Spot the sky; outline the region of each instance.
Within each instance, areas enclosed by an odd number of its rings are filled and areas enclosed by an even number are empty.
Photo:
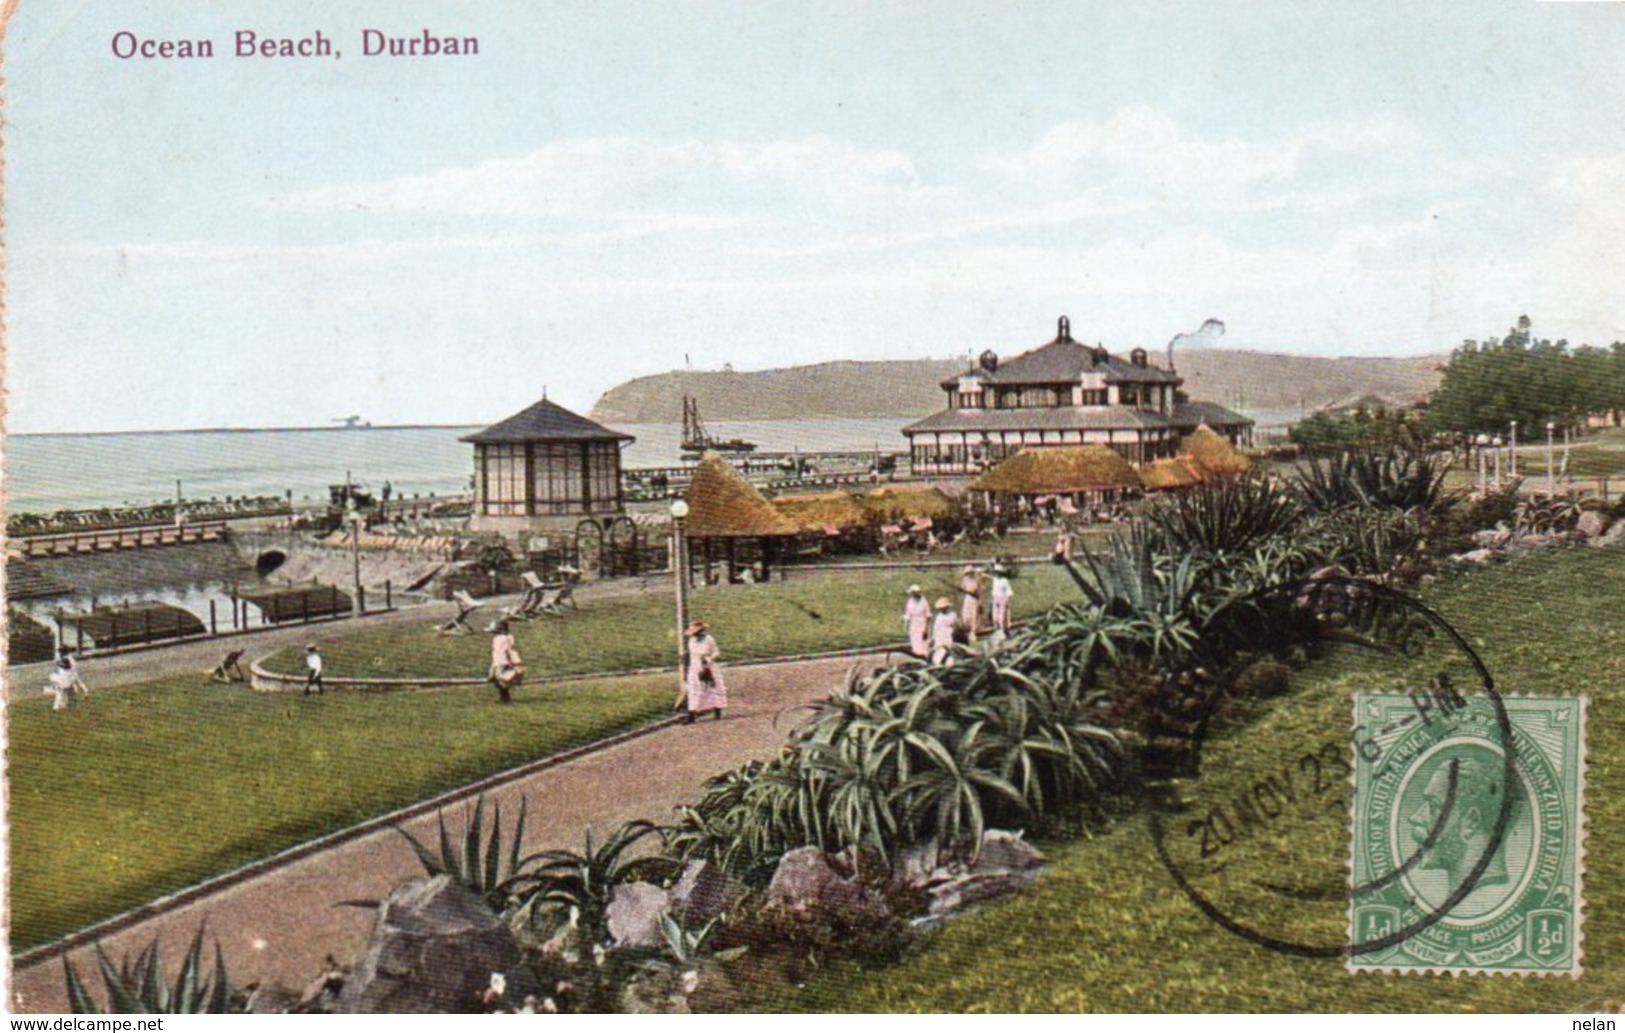
[[[949,358],[992,348],[1007,356],[1048,341],[1065,313],[1078,339],[1151,350],[1215,317],[1228,327],[1218,346],[1332,355],[1437,353],[1531,315],[1538,335],[1604,344],[1625,335],[1625,4],[1573,2],[871,2],[424,2],[22,3],[5,38],[6,378],[11,433],[313,424],[354,413],[378,423],[490,423],[546,395],[581,412],[617,382],[679,367],[761,369],[839,359]],[[367,28],[392,36],[477,37],[477,56],[366,57]],[[238,30],[274,38],[326,35],[338,57],[235,57]],[[212,40],[212,60],[118,58],[112,42],[120,31],[142,40]]]

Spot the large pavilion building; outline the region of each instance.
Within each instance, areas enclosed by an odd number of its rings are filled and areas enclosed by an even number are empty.
[[[544,398],[521,412],[460,440],[474,444],[474,501],[471,527],[475,530],[511,533],[574,530],[585,520],[603,521],[624,514],[620,451],[633,437],[599,425]]]
[[[1110,354],[1104,347],[1074,341],[1067,316],[1060,317],[1055,340],[1002,363],[994,351],[983,352],[977,364],[941,384],[948,397],[948,408],[905,428],[913,474],[965,474],[978,472],[1028,447],[1100,445],[1118,452],[1127,462],[1143,463],[1176,455],[1183,437],[1204,424],[1233,444],[1249,442],[1254,421],[1214,403],[1191,401],[1180,389],[1184,378],[1151,363],[1145,348],[1132,349],[1127,360]]]

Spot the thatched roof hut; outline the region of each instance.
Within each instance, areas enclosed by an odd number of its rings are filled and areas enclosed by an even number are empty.
[[[708,453],[698,464],[685,495],[690,510],[686,522],[686,535],[692,538],[753,538],[796,535],[799,530],[798,524],[768,501],[736,470],[715,453]]]
[[[847,492],[829,492],[825,493],[781,496],[771,501],[774,506],[801,529],[814,531],[830,526],[843,530],[864,525],[869,522],[869,516],[860,501]]]
[[[1204,478],[1203,472],[1191,456],[1182,455],[1145,464],[1140,467],[1139,474],[1143,487],[1149,490],[1167,490],[1188,487],[1201,482]]]
[[[871,519],[886,522],[896,522],[912,518],[936,519],[951,514],[955,508],[955,502],[940,489],[929,485],[914,485],[882,488],[857,496],[856,500]]]
[[[1064,494],[1140,487],[1141,482],[1134,469],[1114,450],[1100,446],[1026,448],[976,478],[970,485],[970,489],[994,493],[1020,495]]]
[[[1244,473],[1251,468],[1251,461],[1243,455],[1223,437],[1202,424],[1182,441],[1182,452],[1190,457],[1201,472],[1210,476],[1230,476]]]

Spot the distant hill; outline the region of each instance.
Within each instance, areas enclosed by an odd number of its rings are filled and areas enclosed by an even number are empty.
[[[844,361],[748,372],[681,370],[637,378],[605,391],[592,409],[592,419],[610,423],[675,423],[681,420],[681,397],[696,397],[702,415],[709,421],[813,417],[925,416],[942,408],[946,400],[938,383],[965,368],[963,360],[908,360],[904,361]],[[1392,358],[1360,357],[1329,358],[1210,348],[1176,354],[1177,367],[1192,398],[1256,410],[1312,408],[1369,394],[1406,402],[1427,395],[1437,386],[1443,356]]]

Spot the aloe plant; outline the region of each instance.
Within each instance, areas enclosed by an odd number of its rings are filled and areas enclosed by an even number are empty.
[[[446,827],[443,811],[438,814],[438,856],[399,826],[390,826],[407,840],[429,876],[447,875],[479,896],[496,911],[503,911],[509,905],[509,883],[519,873],[526,818],[526,799],[522,797],[511,839],[504,851],[500,804],[494,805],[489,838],[484,840],[484,801],[482,793],[476,800],[471,812],[464,810],[467,817],[460,841],[454,845]]]
[[[572,912],[592,943],[605,939],[605,915],[614,886],[634,879],[639,859],[633,855],[632,848],[646,837],[663,831],[650,822],[639,820],[621,824],[600,844],[589,826],[582,851],[558,849],[531,854],[518,862],[515,873],[503,885],[503,892],[515,909],[529,908],[532,922],[549,912],[558,916]]]
[[[95,947],[96,962],[106,991],[106,1008],[102,1007],[84,986],[74,965],[64,955],[63,962],[65,986],[70,1009],[77,1014],[128,1013],[173,1014],[223,1014],[241,1011],[237,995],[230,983],[221,949],[216,942],[213,978],[203,978],[203,930],[200,925],[173,984],[167,984],[163,981],[161,951],[156,937],[133,960],[126,956],[116,968],[99,943]]]

